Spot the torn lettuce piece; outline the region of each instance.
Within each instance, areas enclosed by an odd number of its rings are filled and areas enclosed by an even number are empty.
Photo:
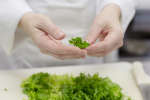
[[[72,38],[70,41],[69,39],[69,43],[75,46],[81,48],[79,49],[84,49],[88,47],[90,44],[87,42],[81,39],[83,38],[79,37],[74,37],[76,38]]]
[[[131,100],[131,98],[123,94],[122,90],[119,85],[113,82],[107,77],[99,77],[99,73],[98,75],[97,73],[92,75],[83,73],[79,73],[81,74],[77,76],[67,75],[69,74],[61,75],[57,75],[46,73],[41,72],[39,73],[34,74],[23,81],[21,85],[24,95],[25,93],[28,97],[28,100]]]

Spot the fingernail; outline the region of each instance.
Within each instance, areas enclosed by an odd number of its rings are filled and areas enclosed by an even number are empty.
[[[58,33],[62,36],[65,35],[63,32]]]
[[[56,35],[57,39],[63,39],[65,36],[66,35],[62,32],[61,32],[57,34]]]
[[[65,33],[61,32],[60,33],[59,32],[60,36],[64,37],[65,35]]]

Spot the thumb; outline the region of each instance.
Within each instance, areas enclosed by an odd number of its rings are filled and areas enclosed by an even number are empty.
[[[44,25],[43,23],[41,30],[42,28],[42,32],[43,31],[48,35],[52,36],[53,38],[57,40],[61,40],[65,37],[65,33],[62,31],[61,30],[60,28],[59,28],[54,24],[50,21],[47,22],[46,21]]]
[[[50,29],[49,34],[50,35],[54,38],[58,40],[60,40],[64,39],[65,35],[66,34],[62,31],[61,30],[61,29],[54,25],[55,26],[51,27],[51,31]]]
[[[94,41],[95,43],[98,38],[100,34],[102,29],[97,25],[93,25],[90,30],[87,36],[86,37],[86,41],[90,43],[91,45],[92,43],[93,45]]]

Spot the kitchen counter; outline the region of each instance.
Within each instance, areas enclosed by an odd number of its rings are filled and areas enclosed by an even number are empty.
[[[133,73],[133,68],[135,67],[132,63],[122,62],[120,63],[101,64],[91,65],[80,65],[76,66],[58,67],[51,67],[28,69],[19,70],[7,71],[1,70],[0,73],[0,99],[5,100],[21,100],[26,97],[22,94],[20,86],[21,82],[30,75],[37,72],[47,72],[55,74],[68,74],[77,75],[81,72],[93,74],[94,73],[100,73],[98,74],[102,77],[109,77],[112,81],[117,83],[122,87],[123,91],[126,95],[131,96],[132,100],[143,100],[142,97],[141,93],[135,79],[135,77]],[[5,91],[5,88],[9,89],[7,90],[9,91]]]

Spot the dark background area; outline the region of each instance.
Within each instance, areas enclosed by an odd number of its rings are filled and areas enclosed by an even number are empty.
[[[130,60],[135,59],[133,60],[137,59],[142,60],[146,60],[146,59],[150,61],[150,10],[138,10],[137,9],[136,14],[134,18],[128,27],[128,28],[125,34],[124,45],[119,51],[120,58],[123,59],[128,59]]]

